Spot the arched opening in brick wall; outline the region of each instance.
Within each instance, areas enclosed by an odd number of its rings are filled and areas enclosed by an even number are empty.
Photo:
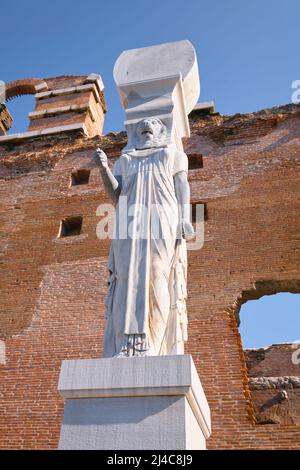
[[[241,292],[230,312],[235,314],[239,327],[243,352],[241,351],[241,364],[244,371],[244,386],[250,400],[248,404],[250,413],[257,425],[279,424],[283,425],[300,424],[300,282],[296,280],[291,281],[261,281],[254,284],[252,289]]]
[[[28,114],[34,110],[35,106],[35,99],[33,95],[23,95],[25,96],[16,97],[12,99],[7,103],[7,107],[13,119],[11,128],[9,129],[8,134],[13,134],[22,132],[26,132],[29,124],[29,119]]]
[[[240,293],[233,304],[227,308],[228,313],[234,315],[241,332],[241,323],[242,317],[246,303],[248,303],[248,307],[252,312],[257,304],[253,303],[249,304],[249,301],[257,301],[265,297],[267,299],[260,302],[275,302],[279,299],[293,299],[292,302],[297,302],[299,315],[296,318],[300,318],[300,305],[299,301],[300,295],[300,279],[293,279],[291,280],[267,280],[257,281],[253,283],[252,288],[243,290]],[[282,320],[283,322],[287,312],[284,308],[285,303],[280,302],[283,308],[281,310]],[[277,294],[285,294],[285,297],[276,297]],[[298,330],[298,336],[300,336],[300,330]],[[296,293],[296,296],[291,295]]]
[[[5,84],[5,94],[4,92],[5,104],[13,119],[12,124],[8,132],[9,134],[23,132],[27,131],[29,121],[28,114],[35,110],[35,99],[34,95],[38,92],[43,91],[48,89],[47,83],[44,80],[36,78],[27,78],[18,80]]]

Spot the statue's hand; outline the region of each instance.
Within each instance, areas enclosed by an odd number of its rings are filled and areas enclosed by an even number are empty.
[[[183,238],[187,240],[192,240],[195,236],[195,234],[193,226],[191,222],[187,220],[183,220],[181,225],[182,233]]]
[[[97,148],[94,154],[94,158],[97,164],[99,165],[99,162],[103,168],[108,168],[108,160],[107,156],[103,150],[99,148]]]

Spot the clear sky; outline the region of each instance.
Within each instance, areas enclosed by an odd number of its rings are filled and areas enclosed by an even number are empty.
[[[240,313],[240,331],[242,338],[244,348],[263,347],[274,343],[291,342],[296,341],[300,343],[300,294],[278,293],[279,294],[265,296],[255,301],[249,301],[242,305]]]
[[[91,0],[52,0],[48,2],[37,0],[11,0],[0,4],[1,26],[0,30],[1,44],[0,79],[6,82],[20,78],[31,77],[44,78],[58,75],[100,73],[103,78],[108,109],[104,132],[117,131],[123,129],[123,114],[112,75],[114,62],[123,50],[165,42],[188,39],[194,44],[198,57],[201,85],[201,101],[215,100],[215,109],[223,114],[242,113],[291,102],[291,82],[300,79],[299,51],[300,47],[300,0]],[[300,338],[300,305],[299,296],[286,296],[272,300],[278,304],[279,312],[273,326],[261,328],[258,323],[251,326],[256,336],[249,334],[245,340],[248,346],[253,346]],[[24,131],[26,127],[26,114],[33,109],[33,96],[16,99],[8,104],[15,120],[12,132]],[[276,306],[251,301],[243,307],[262,313],[250,317],[257,322],[267,315],[275,315]],[[290,330],[281,327],[288,317]],[[292,299],[294,307],[289,306],[287,298]],[[247,317],[252,315],[248,311],[243,322],[245,326]]]

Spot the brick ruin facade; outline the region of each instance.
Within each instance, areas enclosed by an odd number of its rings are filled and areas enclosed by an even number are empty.
[[[6,134],[10,124],[9,113],[4,105],[0,108],[1,276],[0,356],[0,448],[45,449],[57,447],[64,402],[56,391],[61,360],[68,358],[100,358],[104,321],[103,315],[107,276],[106,270],[109,241],[96,238],[96,225],[101,218],[95,213],[100,202],[110,202],[104,191],[98,171],[91,159],[95,147],[102,146],[112,165],[127,141],[125,132],[102,136],[105,107],[102,85],[98,75],[17,81],[7,85],[7,98],[26,93],[36,94],[36,108],[30,115],[29,132],[12,135]],[[190,162],[189,176],[192,203],[205,203],[205,241],[202,249],[188,253],[188,288],[189,336],[186,352],[193,355],[212,413],[212,435],[208,442],[209,449],[300,449],[299,388],[300,366],[291,363],[291,345],[274,345],[268,349],[243,352],[238,326],[240,307],[244,302],[278,292],[300,293],[299,178],[300,105],[292,104],[243,115],[223,116],[209,108],[194,110],[190,115],[191,137],[183,143]]]
[[[299,373],[300,363],[300,345],[292,344],[275,344],[267,348],[251,349],[245,351],[249,379],[249,383],[254,407],[255,419],[258,424],[279,424],[281,425],[294,424],[300,425],[300,377]]]

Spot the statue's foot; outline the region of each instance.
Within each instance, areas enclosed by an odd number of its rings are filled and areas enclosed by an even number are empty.
[[[142,351],[135,350],[134,356],[137,357],[144,357],[149,356],[148,350]]]
[[[113,356],[119,358],[130,357],[143,357],[149,355],[149,350],[147,345],[146,336],[145,334],[125,334],[124,337],[120,352]]]
[[[115,355],[114,357],[119,358],[136,357],[145,357],[149,355],[148,352],[149,351],[128,350],[130,351],[127,350],[123,351],[122,351]]]
[[[121,351],[121,352],[115,355],[114,357],[117,358],[122,358],[129,357],[127,351]]]

